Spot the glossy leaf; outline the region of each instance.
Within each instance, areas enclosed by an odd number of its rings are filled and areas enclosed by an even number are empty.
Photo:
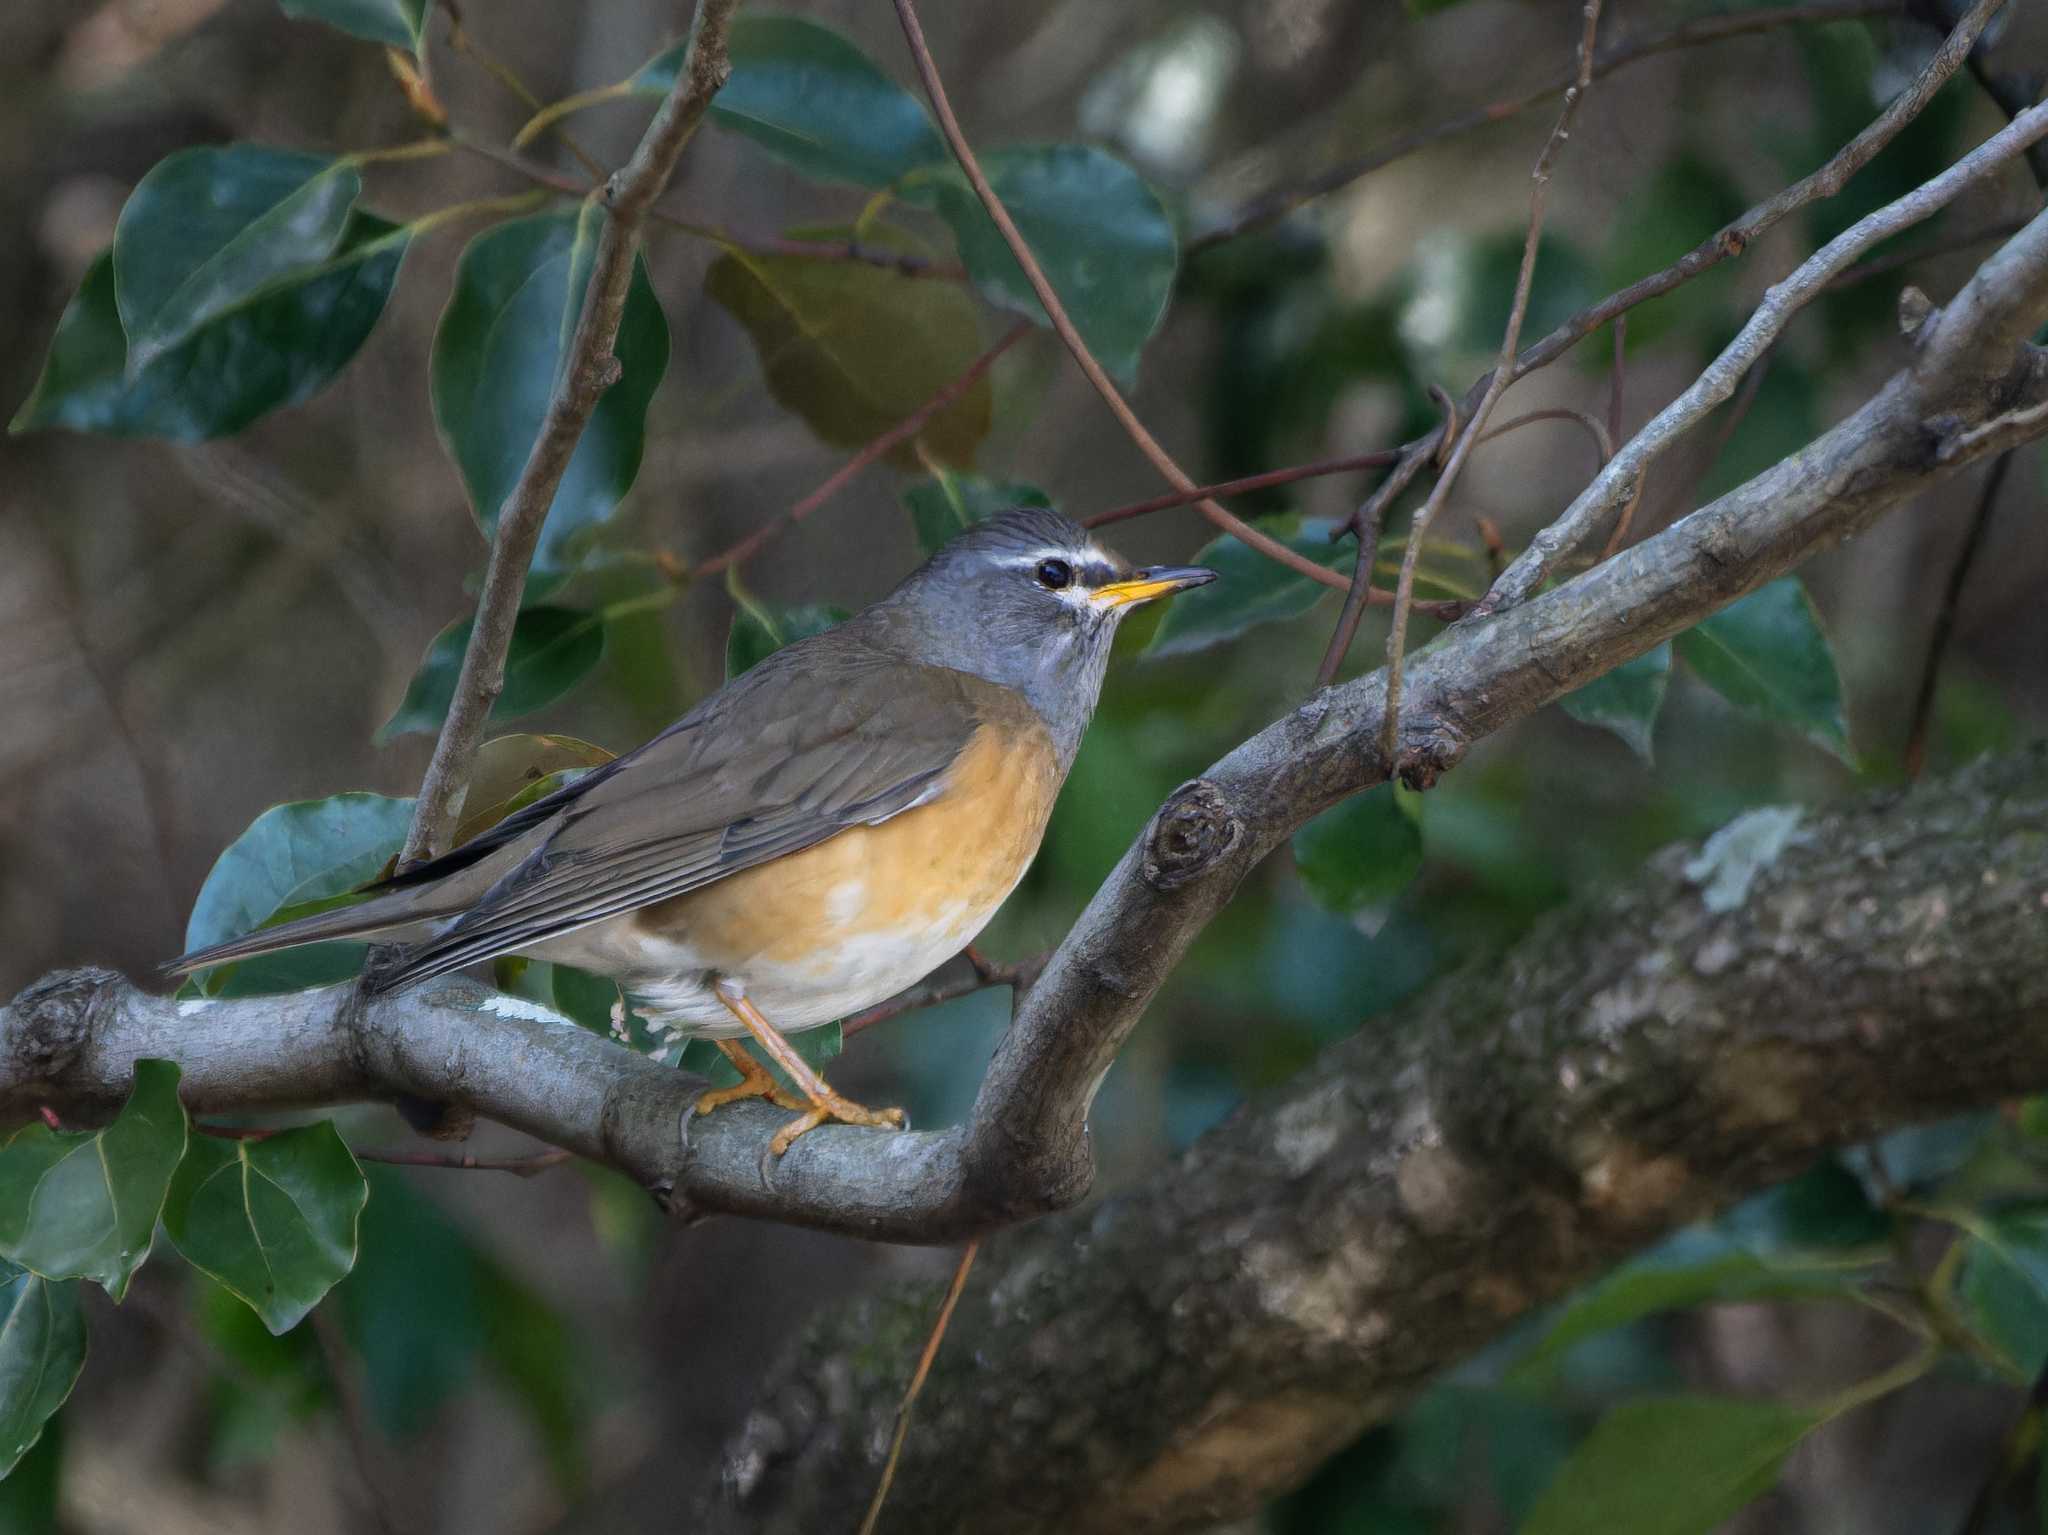
[[[1278,564],[1226,534],[1203,547],[1192,562],[1218,571],[1218,581],[1174,597],[1146,652],[1158,656],[1191,652],[1230,640],[1254,625],[1296,617],[1310,609],[1331,590]],[[1263,527],[1291,548],[1332,569],[1348,571],[1355,557],[1355,546],[1349,541],[1331,542],[1332,523],[1317,521],[1303,524],[1298,532],[1282,535],[1283,524],[1270,520]]]
[[[984,349],[973,301],[957,286],[907,277],[873,265],[730,250],[707,272],[705,292],[745,328],[754,345],[771,394],[827,444],[850,449],[862,446],[909,416],[964,371]],[[992,391],[985,375],[890,454],[890,463],[915,471],[922,452],[948,466],[967,466],[992,423]]]
[[[502,223],[473,238],[459,261],[453,292],[436,331],[431,360],[431,391],[435,419],[481,525],[490,532],[534,445],[581,310],[603,214],[594,204],[575,212],[549,213]],[[540,536],[532,568],[539,578],[558,577],[575,568],[591,531],[607,522],[636,477],[644,446],[646,413],[669,359],[669,327],[637,257],[614,350],[622,375],[602,396],[560,483]]]
[[[829,604],[775,605],[748,598],[737,608],[728,637],[726,659],[728,682],[791,642],[825,631],[850,616],[845,608]]]
[[[912,485],[902,493],[921,549],[929,555],[962,531],[998,511],[1019,506],[1051,507],[1052,502],[1040,488],[1026,483],[998,481],[975,475],[942,471],[934,477]]]
[[[615,1040],[643,1054],[653,1054],[667,1042],[656,1036],[613,980],[565,965],[555,964],[548,984],[555,1008],[582,1028]]]
[[[0,1256],[51,1280],[86,1278],[100,1284],[117,1301],[123,1298],[131,1275],[148,1257],[166,1190],[185,1148],[188,1122],[177,1092],[180,1069],[170,1061],[142,1059],[134,1064],[134,1088],[115,1121],[96,1132],[63,1132],[35,1122],[17,1131],[0,1149]]]
[[[1810,739],[1853,767],[1841,682],[1829,643],[1808,597],[1797,578],[1787,577],[1762,587],[1676,638],[1676,652],[1709,686],[1743,711],[1797,728]]]
[[[14,1263],[0,1261],[0,1477],[7,1477],[42,1436],[46,1422],[63,1405],[81,1373],[87,1349],[87,1328],[74,1281],[53,1281]]]
[[[824,180],[882,187],[915,168],[946,162],[947,151],[919,100],[886,75],[840,32],[798,16],[741,14],[729,30],[732,74],[711,104],[710,115],[715,122],[750,139],[805,174]],[[687,46],[678,43],[642,67],[627,83],[635,93],[664,96],[673,84]]]
[[[1671,645],[1662,644],[1585,685],[1558,701],[1566,714],[1582,723],[1611,731],[1648,765],[1652,760],[1652,733],[1665,696],[1671,668]]]
[[[1981,1231],[1969,1237],[1959,1292],[1978,1330],[2004,1353],[2022,1374],[2037,1375],[2048,1362],[2048,1212],[2036,1206],[1998,1214],[1986,1221]]]
[[[27,1427],[33,1439],[26,1452],[15,1461],[11,1470],[0,1470],[0,1535],[46,1535],[60,1529],[58,1507],[66,1434],[62,1417],[51,1417]],[[0,1423],[0,1432],[14,1429],[12,1424]],[[75,1293],[76,1281],[67,1283],[66,1290]],[[0,1400],[4,1400],[5,1387],[0,1385]]]
[[[52,429],[197,441],[233,434],[271,411],[302,402],[322,390],[355,355],[375,325],[394,286],[412,231],[358,211],[350,216],[338,246],[328,261],[270,288],[194,331],[178,344],[131,373],[117,302],[113,252],[96,259],[61,318],[35,389],[9,424],[12,432]]]
[[[1308,823],[1292,838],[1295,861],[1305,887],[1318,903],[1334,911],[1351,915],[1385,908],[1407,887],[1421,867],[1423,853],[1420,798],[1384,784],[1351,797]]]
[[[1705,1305],[1770,1298],[1819,1299],[1847,1297],[1872,1266],[1885,1260],[1888,1250],[1874,1244],[1866,1250],[1763,1254],[1713,1227],[1684,1230],[1647,1254],[1628,1263],[1576,1295],[1558,1311],[1534,1348],[1515,1364],[1514,1377],[1535,1380],[1575,1345],[1595,1335],[1665,1312]]]
[[[1692,1397],[1667,1397],[1628,1402],[1609,1412],[1575,1451],[1522,1526],[1519,1535],[1583,1535],[1590,1531],[1628,1531],[1632,1535],[1707,1535],[1775,1484],[1791,1451],[1825,1418],[1821,1412],[1772,1402]]]
[[[505,664],[504,687],[489,715],[491,720],[504,720],[539,710],[567,693],[602,661],[606,631],[601,616],[561,606],[541,605],[523,608],[517,616]],[[431,643],[399,706],[376,734],[380,744],[411,732],[433,733],[439,729],[452,702],[474,618],[461,620],[443,630]]]
[[[1164,318],[1178,267],[1178,240],[1172,223],[1156,192],[1126,163],[1093,146],[1064,144],[991,151],[980,156],[984,172],[1089,347],[1105,366],[1127,380],[1134,378],[1141,350]],[[933,207],[953,230],[963,263],[982,294],[994,304],[1046,324],[1043,312],[1014,256],[957,168],[949,165],[922,173],[903,189],[906,199]]]
[[[355,1264],[358,1221],[369,1191],[360,1169],[332,1123],[323,1121],[251,1141],[196,1137],[173,1179],[163,1211],[164,1228],[185,1258],[251,1306],[274,1335],[296,1325]]]
[[[321,21],[357,38],[418,52],[432,0],[279,0],[284,13],[295,18]]]
[[[291,802],[266,811],[217,858],[196,899],[185,936],[188,950],[236,937],[312,903],[343,895],[376,878],[401,847],[411,817],[412,801],[364,793],[347,793],[318,800]],[[205,973],[205,990],[212,995],[254,995],[293,990],[347,979],[360,967],[361,944],[326,943],[257,958]]]
[[[127,369],[138,372],[201,329],[280,283],[303,280],[337,251],[362,184],[359,171],[343,160],[248,144],[180,150],[160,162],[139,182],[121,210],[113,245],[117,307],[128,342]]]

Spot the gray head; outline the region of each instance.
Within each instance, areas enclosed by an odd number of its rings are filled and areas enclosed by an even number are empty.
[[[1062,754],[1070,760],[1095,708],[1115,631],[1125,616],[1149,601],[1216,579],[1214,571],[1193,567],[1133,568],[1073,521],[1049,509],[1019,508],[998,513],[954,538],[870,611],[895,645],[908,649],[922,661],[967,672],[1021,693],[1049,725]]]

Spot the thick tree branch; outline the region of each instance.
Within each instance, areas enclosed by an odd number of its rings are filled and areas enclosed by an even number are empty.
[[[822,1127],[765,1170],[760,1153],[783,1116],[767,1106],[734,1105],[703,1121],[682,1122],[700,1083],[505,998],[482,1013],[477,991],[447,986],[369,1003],[357,1023],[346,987],[296,997],[210,1002],[201,1016],[98,972],[53,978],[0,1013],[0,1115],[21,1118],[46,1103],[70,1119],[108,1112],[126,1092],[135,1057],[164,1054],[185,1063],[190,1105],[213,1112],[409,1095],[459,1105],[620,1169],[687,1208],[734,1212],[904,1242],[948,1242],[1076,1201],[1093,1177],[1086,1120],[1095,1089],[1161,983],[1248,871],[1312,816],[1391,773],[1377,746],[1385,712],[1383,674],[1323,690],[1175,792],[1109,877],[1018,1008],[965,1125],[932,1134]],[[1451,630],[1411,661],[1401,749],[1402,768],[1420,782],[1457,761],[1467,746],[1661,642],[2024,433],[2048,437],[2048,357],[2022,342],[2048,320],[2048,213],[2041,214],[1983,267],[1946,310],[1921,325],[1914,361],[1850,418],[1756,479],[1589,571],[1496,619]]]
[[[420,790],[400,863],[410,864],[445,848],[461,813],[471,761],[504,683],[504,666],[533,553],[560,482],[601,397],[621,375],[613,348],[622,319],[642,224],[713,97],[730,73],[725,39],[740,0],[699,0],[687,57],[630,160],[600,190],[607,212],[575,332],[536,441],[498,516],[474,623],[453,697]]]
[[[1941,782],[1806,819],[1750,880],[1727,881],[1714,857],[1673,847],[1629,885],[1553,914],[1511,950],[1460,972],[1325,1055],[1280,1095],[1238,1115],[1145,1185],[1091,1210],[1004,1235],[985,1254],[926,1389],[888,1512],[897,1535],[973,1528],[979,1535],[1194,1530],[1253,1510],[1529,1309],[1556,1298],[1667,1231],[1797,1172],[1820,1149],[2048,1085],[2048,745]],[[872,1485],[912,1348],[874,1342],[920,1335],[934,1299],[924,1288],[871,1298],[827,1316],[768,1385],[725,1461],[727,1494],[704,1509],[709,1528],[825,1533],[851,1527],[848,1491]]]

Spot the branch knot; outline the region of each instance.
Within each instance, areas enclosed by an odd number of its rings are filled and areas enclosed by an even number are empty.
[[[1146,840],[1141,873],[1146,883],[1161,892],[1173,890],[1209,872],[1239,844],[1244,830],[1223,792],[1210,781],[1196,778],[1177,789],[1156,814]]]

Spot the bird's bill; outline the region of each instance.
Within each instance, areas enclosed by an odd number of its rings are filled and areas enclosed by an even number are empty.
[[[1217,580],[1217,572],[1203,567],[1150,567],[1135,571],[1127,578],[1095,588],[1090,596],[1092,603],[1105,608],[1117,608],[1146,602]]]

